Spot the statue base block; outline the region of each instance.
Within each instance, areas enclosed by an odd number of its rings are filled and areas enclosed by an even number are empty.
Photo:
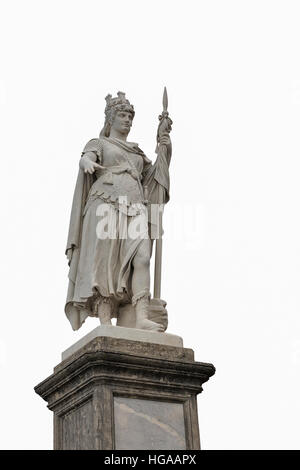
[[[64,352],[64,360],[54,368],[54,373],[35,387],[35,391],[47,402],[49,408],[54,414],[54,450],[153,450],[171,450],[200,449],[196,395],[202,391],[202,386],[215,372],[214,365],[194,361],[193,350],[177,346],[157,342],[142,341],[101,334],[101,327],[97,336],[89,335]],[[150,335],[173,336],[162,333],[149,333]]]

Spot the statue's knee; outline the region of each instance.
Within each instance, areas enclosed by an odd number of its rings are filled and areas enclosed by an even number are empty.
[[[150,266],[150,257],[144,254],[137,253],[133,261],[134,268],[148,269]]]

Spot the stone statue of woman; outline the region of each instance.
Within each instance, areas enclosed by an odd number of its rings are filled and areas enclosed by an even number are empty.
[[[134,328],[163,332],[166,326],[149,318],[150,306],[150,262],[153,242],[152,229],[158,223],[157,218],[150,215],[149,207],[158,204],[167,203],[169,199],[169,166],[171,155],[170,126],[158,134],[158,143],[165,148],[165,159],[159,153],[153,165],[136,143],[127,141],[135,113],[133,107],[121,91],[114,99],[111,95],[106,96],[105,123],[99,137],[89,141],[83,150],[79,165],[79,172],[74,194],[66,252],[69,262],[69,285],[65,311],[73,329],[78,330],[88,316],[99,317],[101,324],[111,324],[111,318],[119,316],[121,309],[129,305],[135,311]]]

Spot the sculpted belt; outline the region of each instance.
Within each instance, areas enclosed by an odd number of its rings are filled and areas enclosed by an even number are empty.
[[[97,176],[99,176],[104,173],[105,177],[102,181],[106,184],[113,184],[113,174],[119,174],[127,172],[133,178],[139,182],[140,182],[140,175],[137,169],[133,168],[126,164],[122,165],[117,165],[104,168],[106,169],[101,169],[101,172],[97,172]]]
[[[104,179],[102,180],[104,184],[109,184],[113,185],[113,174],[118,174],[125,173],[127,172],[131,177],[137,181],[139,187],[140,193],[142,200],[144,200],[145,199],[144,192],[140,177],[140,173],[138,171],[133,165],[129,162],[119,165],[112,166],[108,167],[105,167],[105,169],[101,169],[101,173],[102,175],[104,171]],[[98,177],[98,172],[97,175]]]

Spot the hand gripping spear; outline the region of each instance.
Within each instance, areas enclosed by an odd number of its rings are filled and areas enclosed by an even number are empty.
[[[171,130],[172,121],[169,117],[168,108],[168,97],[166,87],[164,87],[163,98],[163,111],[159,118],[159,124],[157,134],[157,145],[156,149],[157,157],[161,164],[162,168],[165,168],[168,175],[168,169],[170,162],[171,153],[168,152],[167,145],[161,142],[162,136],[168,136]],[[158,237],[156,240],[155,261],[154,276],[154,298],[160,299],[161,293],[161,279],[162,257],[162,211],[159,209],[158,228]],[[165,193],[166,189],[159,183],[158,192],[158,203],[163,204],[165,200]]]

